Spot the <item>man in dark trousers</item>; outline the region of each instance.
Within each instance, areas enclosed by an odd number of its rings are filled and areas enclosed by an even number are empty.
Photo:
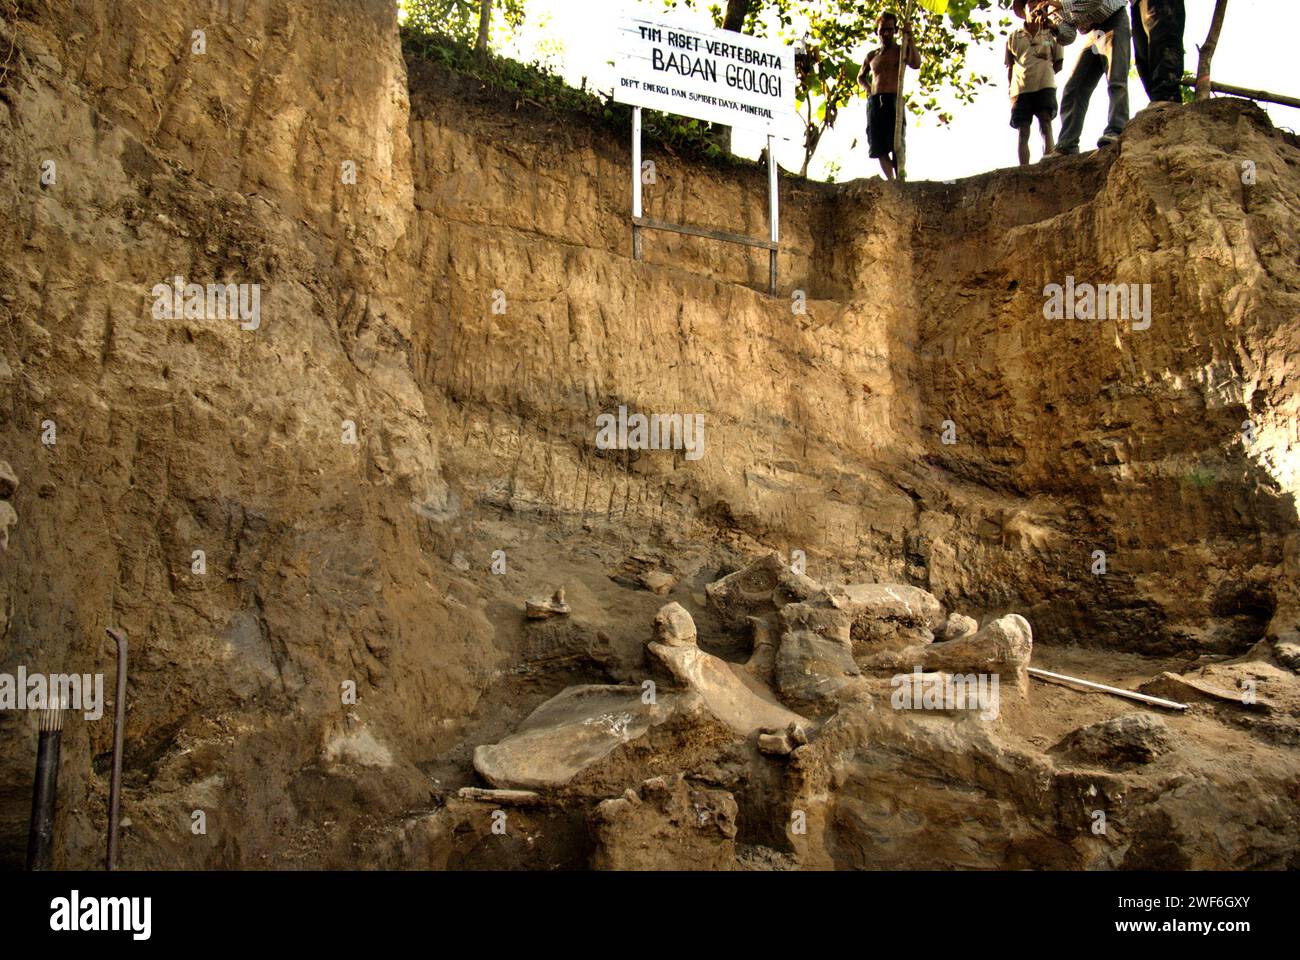
[[[1183,76],[1185,15],[1184,0],[1132,0],[1132,24],[1136,69],[1153,106],[1182,102],[1180,80]]]
[[[869,92],[867,129],[870,157],[878,159],[887,180],[895,180],[897,160],[895,153],[895,111],[902,108],[898,101],[899,57],[903,56],[908,67],[920,70],[921,62],[919,51],[913,41],[910,25],[905,25],[902,31],[904,40],[902,47],[894,41],[898,30],[898,21],[895,14],[886,12],[878,18],[877,27],[882,46],[868,54],[857,80]]]
[[[1057,147],[1052,156],[1073,155],[1078,153],[1089,101],[1100,80],[1106,77],[1110,104],[1107,126],[1098,142],[1099,148],[1117,142],[1129,119],[1128,74],[1133,56],[1129,0],[1046,0],[1043,6],[1072,26],[1085,38],[1084,48],[1063,92],[1060,109],[1062,125]]]

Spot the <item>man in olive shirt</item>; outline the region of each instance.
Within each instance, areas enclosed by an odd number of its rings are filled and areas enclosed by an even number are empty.
[[[900,54],[905,57],[906,66],[919,70],[921,63],[919,52],[913,42],[910,25],[902,29],[904,41],[902,48],[894,41],[898,31],[897,16],[892,13],[883,13],[878,20],[877,27],[882,46],[868,54],[858,76],[858,82],[869,91],[867,133],[871,157],[878,159],[887,180],[895,180],[897,160],[894,153],[895,147],[894,138],[898,97],[899,63]]]
[[[1025,26],[1012,32],[1008,39],[1005,58],[1011,101],[1011,125],[1019,134],[1018,156],[1021,166],[1030,163],[1030,139],[1032,122],[1037,119],[1043,139],[1045,154],[1050,154],[1055,148],[1051,124],[1058,112],[1055,76],[1063,67],[1064,50],[1058,31],[1061,25],[1048,14],[1045,0],[1016,0],[1013,7],[1015,13],[1026,20]]]

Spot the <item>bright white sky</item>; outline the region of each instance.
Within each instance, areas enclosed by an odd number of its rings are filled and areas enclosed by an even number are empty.
[[[994,77],[997,85],[984,88],[973,105],[955,108],[953,123],[945,128],[929,117],[908,117],[908,166],[910,180],[949,180],[1016,164],[1016,133],[1009,125],[1009,107],[1003,62],[1005,40],[971,52],[968,66],[977,73]],[[607,92],[612,88],[612,68],[607,65],[614,19],[621,5],[613,0],[527,0],[528,21],[516,38],[502,31],[494,39],[494,50],[525,61],[540,60],[555,69],[576,87],[585,77],[589,85]],[[1232,0],[1214,62],[1214,78],[1221,82],[1300,97],[1300,73],[1296,69],[1295,29],[1300,20],[1296,0]],[[838,181],[879,174],[878,165],[866,156],[865,101],[858,99],[842,110],[836,128],[825,135],[813,160],[809,176],[825,178],[828,164],[839,163]],[[1208,32],[1213,0],[1187,0],[1186,70],[1195,70],[1197,46]],[[1106,113],[1106,95],[1103,83],[1094,95],[1082,142],[1085,149],[1104,131]],[[1262,103],[1276,125],[1300,131],[1300,110]],[[790,142],[777,149],[778,159],[784,169],[798,171],[802,161],[802,144]],[[756,158],[762,145],[758,136],[737,131],[734,145],[737,152]],[[1130,97],[1133,113],[1148,103],[1135,72],[1130,81]],[[1082,40],[1067,48],[1066,66],[1057,82],[1062,88],[1082,48]],[[675,12],[674,17],[692,19],[704,26],[712,24],[706,9]],[[646,11],[663,12],[663,0],[623,0]],[[1032,142],[1035,161],[1041,146],[1036,133]],[[870,45],[855,53],[861,60]]]

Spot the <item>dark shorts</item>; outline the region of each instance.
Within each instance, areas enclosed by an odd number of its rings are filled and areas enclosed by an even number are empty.
[[[1044,114],[1048,115],[1049,120],[1057,118],[1058,112],[1057,92],[1054,87],[1019,95],[1012,103],[1010,126],[1020,129],[1030,125],[1035,118]]]
[[[869,146],[869,157],[874,158],[886,158],[893,159],[897,95],[892,93],[872,94],[868,99],[867,118],[867,134]],[[904,113],[904,129],[906,125]]]

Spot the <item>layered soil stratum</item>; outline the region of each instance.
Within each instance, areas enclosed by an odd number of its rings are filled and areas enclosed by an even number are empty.
[[[644,262],[631,259],[627,137],[404,57],[388,0],[0,0],[0,615],[0,671],[103,673],[105,716],[65,721],[54,866],[93,869],[102,859],[112,741],[112,626],[130,635],[120,866],[131,868],[1039,868],[1043,869],[1300,867],[1300,418],[1300,146],[1249,102],[1225,99],[1138,116],[1114,148],[950,183],[782,183],[781,295],[768,297],[766,253],[687,236],[648,234]],[[766,231],[765,174],[757,167],[703,164],[652,147],[647,216],[758,235]],[[37,731],[31,712],[0,710],[0,865],[23,864]],[[1151,324],[1046,318],[1044,288],[1072,282],[1151,284]],[[596,417],[619,411],[703,416],[703,452],[602,449]],[[155,285],[259,284],[261,323],[155,314]],[[897,709],[895,676],[918,668],[928,677],[997,676],[1000,710]],[[1029,678],[1031,666],[1186,702],[1180,713]]]

